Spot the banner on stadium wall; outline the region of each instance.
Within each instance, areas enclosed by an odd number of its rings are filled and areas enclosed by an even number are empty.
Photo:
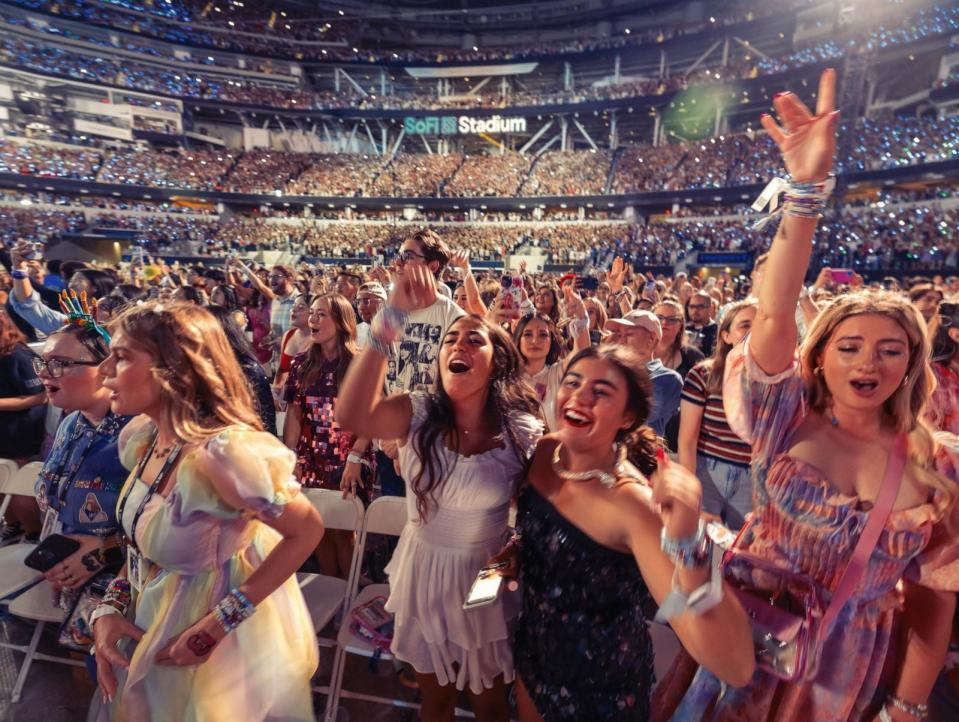
[[[465,135],[519,133],[525,133],[527,128],[526,118],[515,116],[506,116],[495,115],[488,117],[454,116],[453,115],[416,117],[408,116],[404,118],[404,130],[406,134],[441,135]]]

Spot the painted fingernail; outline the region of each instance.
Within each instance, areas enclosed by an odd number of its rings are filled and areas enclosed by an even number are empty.
[[[779,92],[774,95],[774,98],[777,99],[787,94],[788,91],[782,91],[784,92]]]
[[[663,447],[661,446],[656,448],[656,453],[657,461],[660,463],[666,463],[666,455]]]

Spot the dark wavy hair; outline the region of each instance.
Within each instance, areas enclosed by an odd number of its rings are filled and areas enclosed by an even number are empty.
[[[487,419],[497,421],[522,464],[529,463],[525,450],[513,432],[512,419],[518,414],[529,414],[544,422],[538,397],[523,377],[522,359],[507,332],[478,315],[467,315],[456,320],[449,328],[468,320],[474,322],[487,333],[493,347],[493,354],[485,412]],[[449,448],[458,448],[459,434],[456,428],[453,404],[443,387],[442,376],[437,370],[437,389],[427,400],[425,420],[412,437],[413,448],[421,462],[419,472],[411,482],[411,488],[416,498],[416,506],[420,519],[425,520],[431,508],[435,508],[437,491],[451,474],[457,461],[447,469],[442,447],[448,443]]]
[[[937,315],[930,321],[928,333],[932,347],[931,360],[944,365],[948,365],[954,357],[959,346],[949,335],[949,329],[959,326],[959,304],[951,302],[942,302],[939,307]]]
[[[615,367],[623,377],[626,383],[627,399],[626,410],[634,415],[634,421],[628,426],[619,430],[615,438],[616,442],[620,443],[627,459],[645,475],[650,476],[657,469],[656,450],[661,444],[660,440],[652,429],[645,425],[650,415],[652,404],[652,384],[645,364],[630,348],[617,344],[605,344],[598,346],[590,346],[576,353],[570,360],[566,367],[567,374],[579,361],[590,359],[603,361]]]
[[[534,320],[538,320],[546,324],[550,340],[550,345],[546,361],[547,365],[555,363],[559,358],[563,351],[563,340],[553,319],[544,314],[538,313],[531,313],[522,317],[518,323],[513,335],[513,341],[521,358],[525,364],[530,360],[526,358],[521,349],[521,341],[522,335],[527,325]]]

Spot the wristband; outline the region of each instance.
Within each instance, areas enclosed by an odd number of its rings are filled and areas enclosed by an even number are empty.
[[[347,463],[362,464],[360,465],[370,466],[370,462],[354,452],[349,452],[347,459]]]
[[[113,615],[122,615],[119,609],[112,606],[104,604],[99,604],[91,614],[89,624],[90,622],[91,629],[97,620],[103,617]]]
[[[679,585],[678,576],[678,570],[673,573],[672,588],[655,615],[654,620],[659,623],[664,623],[685,612],[689,611],[696,615],[704,614],[719,604],[723,598],[723,586],[720,567],[718,563],[714,565],[708,581],[687,595],[683,593]]]
[[[13,279],[18,280],[24,280],[28,279],[28,275],[26,272],[19,270],[13,270],[10,275]]]
[[[116,577],[110,583],[105,591],[103,598],[97,606],[95,612],[103,608],[109,608],[122,615],[125,615],[131,603],[131,586],[129,580],[121,577]],[[111,612],[104,611],[103,614],[107,614]]]
[[[709,562],[712,548],[712,541],[705,533],[705,523],[701,518],[695,535],[682,539],[673,539],[667,536],[665,526],[661,532],[661,549],[677,566],[685,568],[701,568]]]
[[[234,589],[215,606],[213,612],[217,621],[224,630],[228,634],[237,628],[241,622],[253,615],[257,609],[244,594],[238,589]]]
[[[368,337],[368,343],[374,350],[383,355],[388,355],[390,346],[401,334],[405,329],[409,314],[390,304],[385,304],[371,321]]]

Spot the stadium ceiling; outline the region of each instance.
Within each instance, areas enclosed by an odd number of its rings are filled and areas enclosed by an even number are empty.
[[[658,11],[675,10],[678,6],[697,5],[702,13],[703,0],[691,0],[685,3],[669,2],[665,0],[540,0],[533,2],[521,2],[517,0],[382,0],[378,2],[365,2],[361,0],[303,0],[297,4],[315,6],[318,15],[339,16],[364,22],[370,25],[387,24],[411,24],[422,28],[429,27],[477,31],[533,22],[539,28],[584,22],[613,21],[625,15],[654,15]],[[723,0],[711,4],[716,5],[725,4]]]

